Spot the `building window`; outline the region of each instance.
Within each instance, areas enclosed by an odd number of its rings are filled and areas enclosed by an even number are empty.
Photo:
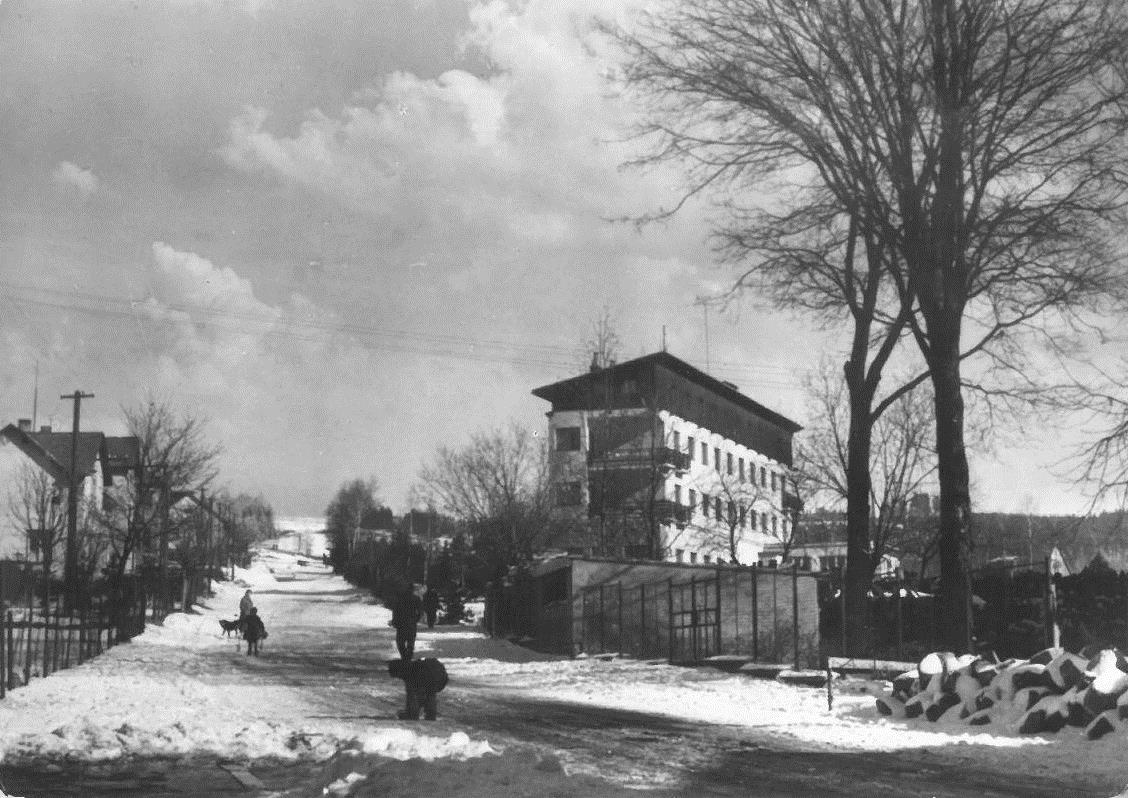
[[[771,526],[773,535],[778,534],[778,516],[773,515],[771,519]]]
[[[768,530],[767,517],[766,513],[762,512],[760,515],[760,531],[766,534]]]
[[[581,451],[581,431],[579,427],[558,427],[555,431],[556,437],[555,441],[556,447],[556,451]]]
[[[715,497],[715,518],[719,521],[723,520],[722,511],[722,499],[719,497]]]
[[[772,471],[770,476],[771,478],[771,489],[774,493],[777,488],[777,476],[776,472]]]
[[[557,505],[563,507],[576,506],[582,504],[582,490],[580,481],[560,482],[556,487],[556,491]]]
[[[697,563],[698,556],[696,552],[691,552],[689,556],[690,558],[689,562],[694,564]]]
[[[731,476],[734,472],[734,459],[732,453],[727,453],[726,456],[727,473]]]
[[[691,513],[695,510],[696,504],[696,492],[693,488],[688,491],[688,503],[689,509]]]
[[[766,471],[765,467],[761,466],[760,469],[760,481],[761,487],[767,487],[767,480]]]
[[[672,439],[672,448],[676,451],[680,451],[680,432],[676,430],[671,433]]]
[[[708,444],[704,440],[701,444],[701,456],[702,464],[707,466],[709,461],[708,452]]]
[[[743,482],[745,479],[745,463],[743,458],[738,458],[738,476],[740,481]]]
[[[731,523],[735,522],[737,519],[735,502],[729,501],[727,507],[727,517]]]
[[[676,561],[680,563],[684,561],[684,557],[685,553],[683,549],[677,549],[675,553]]]
[[[745,529],[747,526],[747,508],[741,507],[739,514],[739,524],[741,529]]]
[[[711,562],[711,555],[705,554],[702,559],[705,564],[710,564]]]
[[[719,447],[714,447],[714,465],[717,471],[720,472],[722,466],[721,459],[721,453]]]
[[[674,499],[676,504],[681,505],[682,501],[682,485],[674,485]]]
[[[688,458],[691,463],[693,462],[695,455],[695,440],[693,436],[688,436],[687,441],[687,449],[689,458]]]

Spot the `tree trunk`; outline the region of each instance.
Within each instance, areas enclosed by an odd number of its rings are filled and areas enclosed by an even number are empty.
[[[873,573],[870,554],[870,491],[871,487],[870,460],[872,429],[870,402],[863,386],[854,384],[849,374],[851,368],[847,365],[847,378],[851,407],[847,449],[847,562],[844,582],[842,611],[845,615],[845,637],[843,655],[848,656],[863,655],[869,648],[868,595]]]
[[[970,505],[969,470],[964,438],[964,408],[961,391],[960,362],[958,350],[958,334],[952,335],[946,331],[940,335],[934,335],[930,366],[935,398],[937,469],[940,492],[940,512],[937,551],[940,568],[937,615],[938,643],[942,648],[956,652],[970,651],[972,631],[970,580]]]

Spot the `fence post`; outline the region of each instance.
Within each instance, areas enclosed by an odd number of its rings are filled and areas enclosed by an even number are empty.
[[[715,592],[716,614],[716,646],[715,655],[723,655],[722,636],[721,600],[722,594],[721,582],[722,576],[722,569],[716,568],[716,587]]]
[[[30,683],[31,666],[33,657],[33,633],[34,595],[34,591],[29,590],[28,599],[26,620],[25,621],[26,639],[25,643],[24,682],[25,685]],[[44,635],[47,631],[44,627]]]
[[[6,676],[9,689],[14,687],[13,678],[15,666],[13,618],[11,610],[7,610],[6,619],[7,626],[6,630],[7,656]]]
[[[690,585],[691,597],[691,612],[690,616],[691,622],[692,648],[693,662],[696,666],[699,660],[698,647],[698,617],[696,597],[696,579],[695,575],[691,575]]]
[[[668,633],[668,660],[671,665],[674,663],[674,650],[675,644],[673,619],[674,615],[673,606],[673,577],[668,578],[668,615],[667,619]]]
[[[1054,586],[1051,571],[1050,557],[1046,556],[1044,560],[1044,597],[1045,639],[1046,647],[1056,647],[1058,643],[1058,632],[1055,615]]]
[[[588,616],[587,612],[588,600],[588,587],[583,587],[580,592],[581,604],[581,610],[580,614],[581,622],[581,649],[585,654],[589,653],[588,642]]]
[[[758,620],[758,563],[753,563],[750,574],[751,574],[752,589],[751,594],[752,620],[753,657],[754,661],[759,661],[759,656],[758,629],[759,625]]]
[[[840,582],[839,586],[840,600],[840,628],[841,656],[846,657],[850,656],[847,641],[847,634],[846,571],[844,567],[840,572]]]
[[[639,583],[639,658],[646,658],[647,647],[646,645],[647,641],[645,611],[645,584]]]
[[[903,648],[903,607],[902,602],[903,580],[903,568],[899,565],[895,571],[896,606],[897,634],[897,656],[899,661],[904,661]]]
[[[618,606],[617,610],[618,622],[618,643],[619,655],[622,656],[624,649],[623,605],[623,593],[622,582],[619,580],[617,590]]]
[[[606,634],[605,611],[605,585],[601,583],[599,586],[599,631],[600,653],[606,653]]]
[[[793,626],[793,640],[794,666],[797,671],[800,666],[799,633],[798,590],[798,562],[793,562],[792,585],[792,604]]]

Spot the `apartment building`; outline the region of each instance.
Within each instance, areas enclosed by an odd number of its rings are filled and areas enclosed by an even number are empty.
[[[799,506],[791,475],[793,435],[802,428],[795,422],[742,394],[735,385],[714,378],[665,351],[602,368],[594,365],[587,373],[535,389],[532,394],[551,403],[548,419],[551,450],[550,471],[556,513],[565,531],[557,546],[576,553],[700,563],[755,562],[761,549],[788,536]]]

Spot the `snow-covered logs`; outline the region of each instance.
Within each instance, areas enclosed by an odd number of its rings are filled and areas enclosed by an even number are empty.
[[[1084,727],[1087,738],[1095,740],[1128,724],[1128,659],[1115,648],[1077,654],[1050,647],[1025,660],[990,661],[970,655],[957,656],[949,652],[932,652],[920,660],[917,668],[893,679],[891,692],[876,699],[877,710],[888,717],[963,723],[973,726],[999,724],[1023,734],[1058,732],[1067,726]]]

